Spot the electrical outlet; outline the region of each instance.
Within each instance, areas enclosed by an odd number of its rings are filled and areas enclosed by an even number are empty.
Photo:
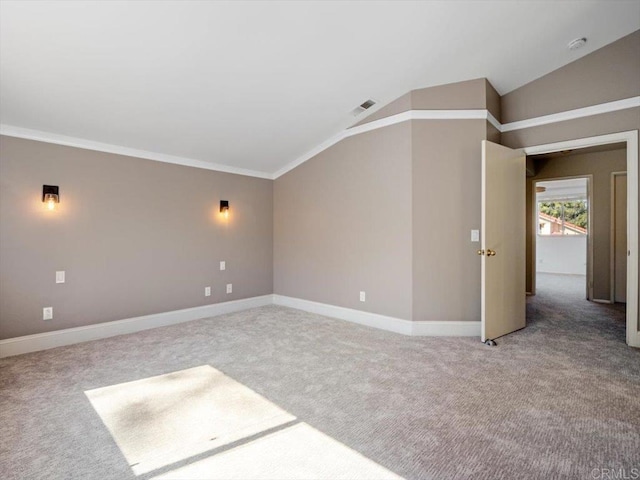
[[[365,302],[366,300],[366,292],[360,290],[359,299],[361,302]]]
[[[222,271],[226,270],[226,262],[224,261],[220,261],[220,271]]]
[[[43,320],[52,320],[53,316],[53,307],[47,307],[43,308]]]
[[[205,296],[207,297],[211,296],[211,287],[205,287]]]
[[[227,284],[226,287],[226,293],[228,294],[232,293],[232,284]]]
[[[57,284],[61,283],[65,283],[65,271],[56,271],[55,281]]]
[[[471,242],[478,242],[480,241],[479,234],[479,230],[471,230]]]

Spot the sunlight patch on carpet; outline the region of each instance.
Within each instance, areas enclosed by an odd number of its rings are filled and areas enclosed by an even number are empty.
[[[283,410],[253,391],[210,366],[201,366],[172,373],[97,389],[85,392],[94,408],[111,434],[136,475],[148,472],[222,446],[294,420],[294,416]]]
[[[402,480],[402,478],[350,448],[317,430],[305,423],[300,423],[258,439],[152,478],[156,480],[193,480],[197,479],[218,480],[238,479],[265,480],[295,480],[304,479],[325,480],[359,479]]]
[[[402,479],[395,474],[350,448],[303,422],[252,390],[210,366],[205,365],[172,373],[87,391],[85,394],[109,431],[135,474],[155,479],[297,479],[301,478],[328,479]]]

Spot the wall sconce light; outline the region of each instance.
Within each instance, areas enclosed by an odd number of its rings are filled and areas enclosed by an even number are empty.
[[[46,205],[49,210],[54,210],[56,205],[56,204],[60,202],[59,193],[59,186],[43,185],[42,200]]]
[[[229,201],[225,200],[221,200],[220,203],[220,213],[226,218],[228,218],[229,214]]]

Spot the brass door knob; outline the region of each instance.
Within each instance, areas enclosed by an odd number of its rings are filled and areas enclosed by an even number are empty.
[[[481,256],[485,254],[484,250],[482,249],[481,249],[477,251],[477,255]]]
[[[487,249],[487,256],[492,257],[490,256],[495,256],[496,254],[497,253],[493,250],[489,249]]]

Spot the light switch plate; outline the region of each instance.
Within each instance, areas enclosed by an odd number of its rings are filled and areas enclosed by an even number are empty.
[[[43,309],[43,320],[52,320],[53,316],[53,308],[51,307],[46,307],[44,308]]]
[[[226,270],[226,262],[224,261],[220,261],[220,271],[222,271]]]
[[[480,240],[479,230],[471,230],[471,242],[479,242]]]
[[[55,275],[56,281],[56,283],[65,283],[65,271],[56,271],[56,277]]]

